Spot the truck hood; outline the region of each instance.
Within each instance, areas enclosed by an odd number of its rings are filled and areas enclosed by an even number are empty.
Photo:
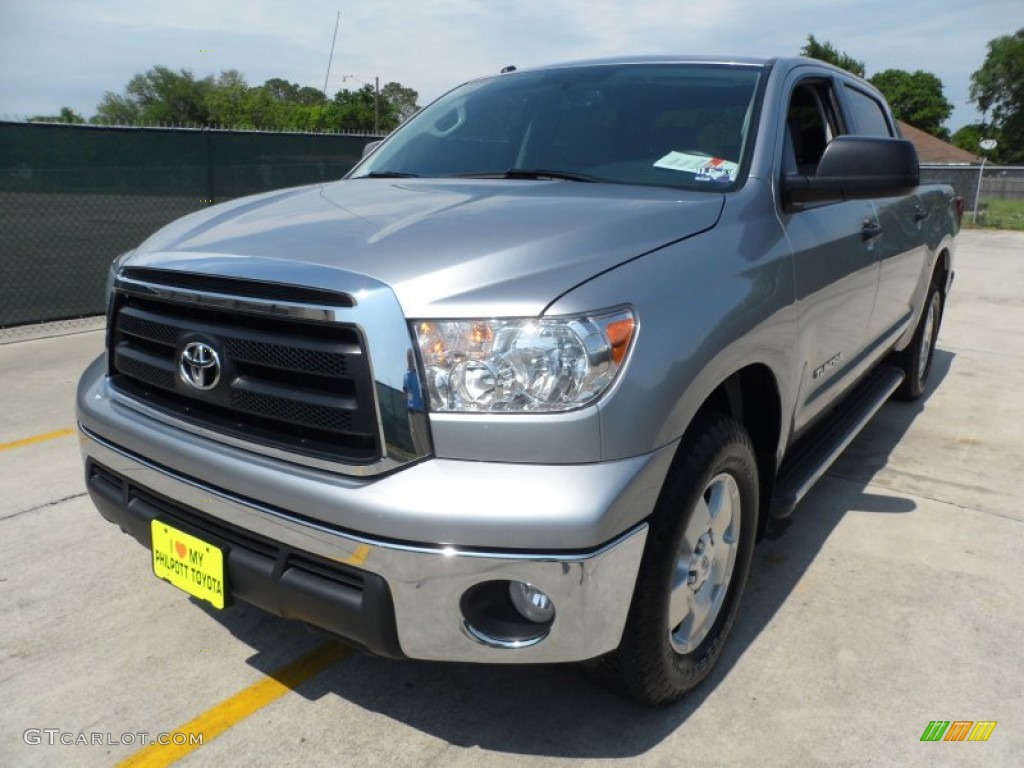
[[[130,265],[302,284],[345,291],[345,272],[359,273],[391,285],[407,317],[535,316],[559,296],[595,275],[663,246],[715,226],[723,206],[723,195],[644,187],[559,181],[499,180],[354,179],[243,198],[184,217],[150,236],[129,258]]]

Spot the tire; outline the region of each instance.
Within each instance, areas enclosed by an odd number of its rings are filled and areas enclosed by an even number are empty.
[[[591,677],[645,705],[656,706],[674,702],[700,683],[711,671],[731,630],[750,566],[757,527],[758,475],[752,442],[741,424],[717,413],[699,415],[684,440],[651,518],[646,547],[620,648],[590,665]]]
[[[911,342],[907,348],[896,354],[895,361],[904,373],[904,380],[894,394],[897,399],[905,401],[912,401],[921,397],[927,388],[927,379],[931,370],[935,347],[944,308],[944,297],[937,284],[933,281],[926,298],[925,308]]]

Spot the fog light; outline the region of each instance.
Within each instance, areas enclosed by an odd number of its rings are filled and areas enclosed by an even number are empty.
[[[545,624],[550,623],[554,616],[555,609],[551,600],[544,592],[527,583],[512,580],[509,584],[509,596],[516,610],[526,619],[537,624]]]

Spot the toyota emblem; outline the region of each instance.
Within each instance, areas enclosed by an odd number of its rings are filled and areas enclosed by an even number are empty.
[[[221,373],[221,366],[218,354],[210,345],[200,342],[190,342],[184,346],[180,355],[178,368],[180,377],[187,385],[198,390],[205,391],[213,389],[219,382]]]

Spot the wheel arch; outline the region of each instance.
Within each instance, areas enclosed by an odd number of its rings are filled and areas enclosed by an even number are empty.
[[[765,513],[769,508],[773,492],[782,435],[782,398],[775,374],[768,365],[761,363],[752,363],[734,372],[717,385],[698,408],[691,424],[698,421],[697,416],[706,411],[718,412],[734,419],[746,429],[753,443],[757,462],[760,488],[758,534],[762,535],[769,516]]]
[[[936,281],[944,299],[948,296],[948,293],[951,286],[952,276],[952,256],[949,248],[943,247],[938,255],[933,274],[933,280]]]
[[[937,285],[944,301],[948,296],[953,277],[953,243],[951,238],[947,236],[940,243],[935,252],[934,260],[929,269],[925,266],[915,289],[913,301],[914,312],[906,328],[893,345],[893,352],[900,353],[911,343],[916,329],[924,310],[924,301],[932,285]]]

